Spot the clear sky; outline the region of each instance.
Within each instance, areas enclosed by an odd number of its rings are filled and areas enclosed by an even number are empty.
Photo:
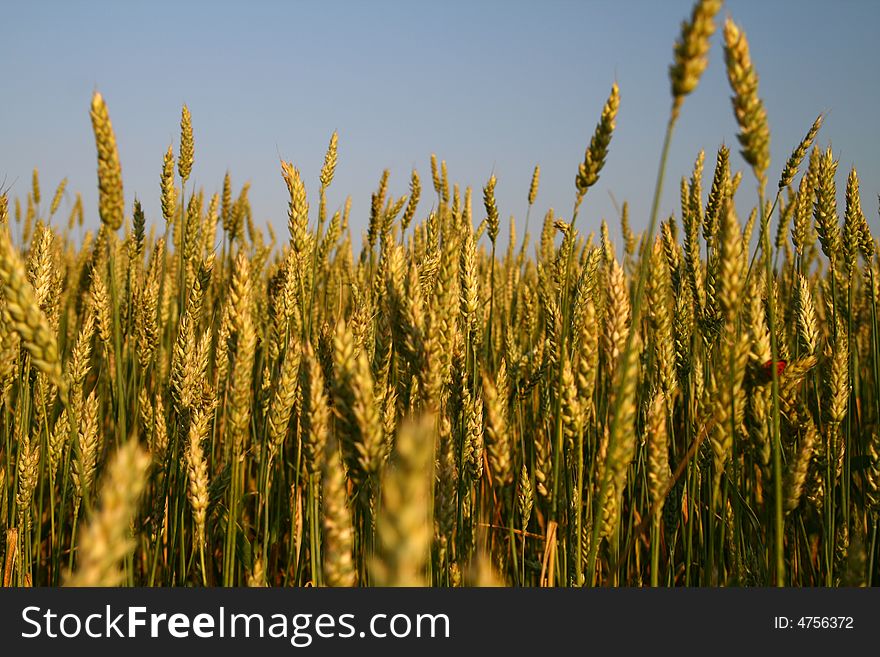
[[[339,166],[327,200],[332,211],[353,195],[352,226],[356,242],[365,225],[370,197],[384,168],[391,168],[391,192],[405,194],[412,166],[420,171],[425,192],[418,217],[425,216],[432,201],[429,158],[432,151],[447,161],[452,181],[474,187],[477,222],[483,215],[479,189],[494,171],[502,219],[515,213],[521,231],[531,170],[540,163],[543,177],[532,228],[549,206],[568,219],[574,198],[574,177],[613,80],[621,86],[621,107],[607,165],[586,199],[578,225],[588,231],[603,217],[617,224],[611,196],[629,201],[635,228],[645,227],[670,98],[667,72],[681,21],[689,15],[692,0],[562,1],[184,2],[19,2],[3,2],[0,42],[3,95],[0,105],[0,181],[22,200],[29,189],[31,168],[40,167],[44,198],[65,175],[71,190],[84,193],[88,224],[97,223],[96,160],[88,109],[95,88],[105,95],[119,144],[128,213],[135,194],[142,200],[150,222],[160,223],[159,174],[168,143],[178,150],[180,107],[186,102],[192,113],[195,137],[194,181],[209,193],[219,190],[228,167],[236,189],[248,179],[255,219],[272,221],[283,239],[288,198],[278,165],[279,155],[299,166],[313,192],[331,132],[339,131]],[[880,39],[880,2],[873,0],[728,0],[720,15],[730,14],[747,33],[771,127],[772,181],[819,111],[830,111],[818,142],[833,145],[840,158],[839,186],[854,163],[861,174],[864,211],[876,233],[880,167]],[[716,148],[723,141],[737,145],[718,30],[714,35],[709,67],[695,93],[687,98],[674,140],[661,213],[678,212],[678,178],[689,173],[698,149],[707,150],[707,185]],[[737,197],[744,213],[754,200],[752,179],[746,177],[749,195]],[[61,210],[64,218],[74,198],[69,192]],[[736,154],[734,169],[746,168]]]

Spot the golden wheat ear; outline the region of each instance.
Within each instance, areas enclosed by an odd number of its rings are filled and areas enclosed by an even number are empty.
[[[121,567],[122,560],[135,549],[136,543],[130,535],[130,527],[138,508],[138,502],[146,484],[145,474],[149,463],[149,457],[134,441],[130,441],[117,450],[109,465],[108,473],[102,484],[97,510],[82,531],[78,545],[77,568],[65,576],[65,585],[78,587],[91,586],[118,586],[124,582],[124,573]]]
[[[99,210],[101,221],[114,231],[122,227],[124,210],[123,183],[115,136],[107,107],[102,95],[96,91],[93,95],[90,112],[97,150],[99,195]]]

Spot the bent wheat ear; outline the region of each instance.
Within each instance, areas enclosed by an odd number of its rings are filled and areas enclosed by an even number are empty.
[[[6,301],[6,309],[14,327],[31,357],[34,366],[48,377],[50,381],[58,387],[62,399],[66,398],[67,384],[62,375],[62,368],[56,338],[44,313],[40,308],[33,286],[28,282],[25,267],[12,243],[7,230],[0,230],[0,281]]]
[[[599,174],[604,165],[615,126],[615,122],[620,103],[619,86],[614,82],[609,97],[604,106],[600,120],[596,127],[594,134],[586,151],[584,162],[580,165],[576,180],[576,187],[579,199],[583,197],[589,188],[598,181]]]
[[[738,138],[742,147],[741,153],[743,157],[752,167],[756,177],[763,185],[770,158],[769,147],[770,136],[765,108],[758,94],[758,77],[750,58],[749,47],[744,33],[729,17],[724,25],[725,56],[728,78],[734,93],[732,100],[735,116],[740,128]]]
[[[333,179],[337,162],[338,135],[335,130],[331,137],[325,157],[324,163],[320,175],[320,183],[323,188],[329,187]]]
[[[414,168],[411,175],[410,190],[410,194],[401,222],[401,233],[405,232],[414,217],[421,193],[421,182],[417,171]]]
[[[695,89],[708,63],[707,53],[710,47],[710,38],[715,30],[714,18],[721,6],[721,0],[698,0],[693,7],[690,22],[683,22],[681,34],[674,47],[674,62],[670,67],[670,76],[673,99],[673,115],[677,115],[685,97]]]
[[[805,137],[793,151],[784,169],[778,185],[779,189],[783,189],[792,183],[797,173],[799,167],[807,152],[811,147],[814,140],[822,124],[824,116],[820,114],[814,122]]]
[[[64,177],[57,187],[50,206],[50,217],[54,216],[57,211],[66,188],[68,180]]]

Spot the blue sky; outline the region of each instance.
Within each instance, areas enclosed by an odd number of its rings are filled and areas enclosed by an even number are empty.
[[[452,181],[474,186],[477,221],[483,216],[479,190],[494,171],[502,219],[515,214],[521,231],[532,168],[540,163],[543,175],[532,229],[549,206],[568,219],[574,196],[574,177],[612,82],[621,85],[621,107],[607,165],[583,206],[578,226],[589,231],[604,217],[617,224],[612,197],[630,202],[633,226],[645,227],[670,98],[667,72],[680,22],[690,14],[691,0],[497,2],[240,2],[4,2],[0,57],[5,65],[0,122],[0,181],[24,199],[34,165],[40,169],[44,197],[67,175],[70,191],[83,191],[88,223],[97,223],[96,162],[88,111],[92,90],[101,90],[107,101],[119,144],[128,212],[137,193],[151,222],[160,223],[159,178],[164,152],[172,141],[177,153],[181,104],[187,103],[192,113],[196,148],[192,179],[209,193],[219,190],[228,167],[236,187],[249,180],[255,219],[272,222],[284,238],[287,193],[277,165],[280,156],[297,164],[314,192],[329,136],[339,130],[339,166],[327,198],[331,211],[353,196],[352,225],[356,242],[365,225],[370,196],[384,168],[391,169],[391,193],[406,193],[411,167],[420,170],[425,190],[419,216],[426,214],[432,201],[429,159],[432,151],[447,161]],[[831,143],[840,159],[839,185],[854,163],[861,174],[864,211],[876,233],[880,166],[880,82],[879,1],[728,0],[720,15],[730,14],[747,33],[771,127],[771,181],[819,112],[829,112],[818,143]],[[672,148],[661,214],[677,211],[679,176],[688,174],[699,148],[707,150],[707,185],[716,148],[722,142],[737,145],[718,31],[713,38],[710,64],[698,89],[686,100]],[[744,216],[754,201],[754,185],[748,176],[737,201]],[[61,210],[64,217],[74,198],[69,192]],[[746,169],[738,154],[733,168]]]

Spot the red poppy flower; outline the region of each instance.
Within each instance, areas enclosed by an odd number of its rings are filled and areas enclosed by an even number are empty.
[[[773,374],[773,369],[774,361],[769,360],[761,366],[761,378],[766,381],[771,381]],[[787,365],[787,361],[783,360],[779,360],[775,362],[777,377],[781,377]]]

